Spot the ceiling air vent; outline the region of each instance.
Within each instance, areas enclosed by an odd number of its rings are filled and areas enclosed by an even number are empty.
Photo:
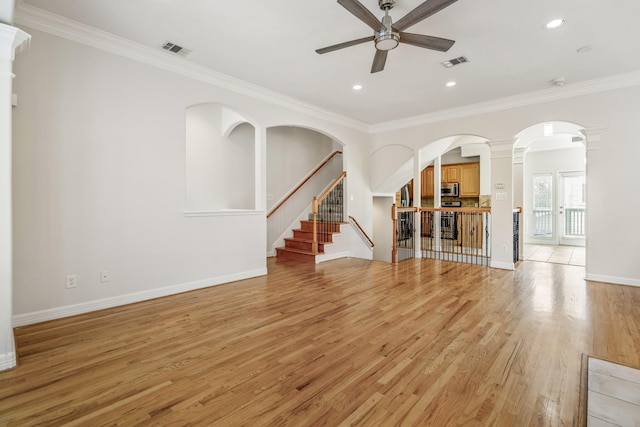
[[[178,45],[170,42],[166,42],[162,47],[163,50],[167,51],[180,56],[184,57],[189,54],[193,50],[186,49],[181,46]]]
[[[469,61],[465,56],[461,56],[456,58],[455,58],[442,62],[442,65],[446,67],[446,68],[450,68],[457,65],[469,62]]]

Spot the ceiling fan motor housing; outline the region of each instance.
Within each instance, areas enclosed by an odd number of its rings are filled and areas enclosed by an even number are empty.
[[[397,47],[399,43],[400,39],[399,33],[392,28],[392,19],[386,12],[385,15],[382,19],[382,28],[379,33],[376,34],[375,43],[376,49],[386,51],[391,50]],[[379,0],[381,2],[385,0]]]
[[[395,0],[379,0],[379,6],[381,10],[387,10],[392,9],[395,3]]]

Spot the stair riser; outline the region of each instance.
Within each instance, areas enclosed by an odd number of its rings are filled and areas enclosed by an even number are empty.
[[[295,230],[293,230],[294,238],[313,240],[313,231]],[[320,242],[331,243],[332,241],[332,234],[326,234],[318,233],[318,241]]]
[[[283,258],[304,261],[311,262],[315,262],[315,255],[311,254],[302,254],[293,252],[289,252],[281,248],[276,248],[278,258]]]
[[[285,239],[285,248],[292,248],[304,250],[312,252],[313,248],[313,243],[309,242],[294,240]],[[318,252],[323,253],[324,251],[324,246],[322,243],[318,243]]]
[[[322,225],[318,224],[318,229],[326,232],[339,233],[340,231],[340,223],[325,223]],[[301,229],[307,231],[313,231],[313,221],[301,221]]]

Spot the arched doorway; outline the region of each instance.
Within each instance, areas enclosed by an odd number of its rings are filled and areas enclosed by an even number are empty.
[[[519,133],[514,148],[514,179],[521,182],[514,182],[516,204],[522,207],[521,224],[521,239],[520,258],[535,261],[580,265],[585,266],[586,183],[585,150],[584,137],[581,132],[582,127],[573,123],[553,121],[533,125]]]

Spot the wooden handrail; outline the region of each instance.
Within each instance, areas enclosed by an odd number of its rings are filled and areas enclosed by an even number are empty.
[[[317,198],[318,203],[322,202],[336,186],[340,183],[342,179],[346,177],[347,175],[346,171],[343,171],[339,177]]]
[[[353,216],[349,215],[348,217],[356,226],[360,232],[366,239],[369,243],[370,247],[374,247],[375,246],[373,241],[371,239],[363,229],[358,222]]]
[[[303,186],[317,173],[330,161],[337,155],[342,153],[342,151],[334,151],[323,161],[309,174],[305,178],[302,182],[295,187],[292,191],[287,194],[285,198],[281,201],[273,208],[268,212],[266,217],[268,218],[271,216],[298,191]]]

